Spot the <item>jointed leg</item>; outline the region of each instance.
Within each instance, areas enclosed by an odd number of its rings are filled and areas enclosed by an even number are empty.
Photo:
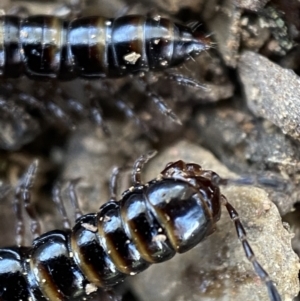
[[[152,90],[149,85],[144,78],[138,78],[139,82],[145,87],[145,90],[147,95],[154,103],[158,108],[161,113],[168,117],[174,122],[180,125],[182,125],[181,121],[178,117],[172,110],[159,95]]]
[[[177,74],[165,73],[166,78],[177,83],[177,84],[194,88],[207,90],[208,89],[204,85],[192,78],[187,77],[181,74]]]
[[[98,101],[94,98],[92,98],[91,100],[90,98],[90,103],[89,112],[94,122],[100,127],[101,127],[105,135],[109,136],[110,134],[110,132],[108,128],[103,119],[103,113]]]
[[[78,200],[77,194],[75,190],[76,188],[76,186],[80,180],[80,178],[76,179],[69,181],[68,189],[69,193],[69,197],[71,201],[71,203],[75,211],[75,220],[76,220],[82,216],[83,214],[81,210],[79,205]]]
[[[141,171],[145,164],[152,158],[157,154],[157,151],[153,150],[139,157],[135,162],[133,166],[132,174],[131,179],[133,185],[141,184],[142,183],[141,176]]]
[[[273,175],[268,175],[266,174],[262,175],[256,174],[258,175],[248,175],[240,177],[236,179],[221,178],[220,176],[214,173],[214,176],[213,181],[214,181],[216,185],[246,185],[246,186],[250,185],[266,187],[267,188],[271,188],[278,191],[286,191],[289,187],[290,183],[283,178],[277,177]]]
[[[47,100],[47,109],[61,122],[65,124],[67,128],[71,129],[75,129],[75,125],[74,123],[68,115],[55,103],[53,101]]]
[[[242,244],[247,258],[252,264],[256,273],[260,278],[266,285],[268,290],[269,296],[271,301],[281,301],[281,298],[274,284],[267,273],[258,262],[252,249],[249,244],[247,240],[246,232],[241,222],[238,214],[232,205],[227,201],[226,197],[222,195],[222,203],[226,208],[232,221],[234,222],[238,237]]]
[[[14,206],[14,210],[17,218],[16,235],[16,242],[18,246],[22,246],[24,243],[24,221],[22,213],[22,201],[26,211],[31,220],[31,232],[34,238],[36,238],[41,235],[41,228],[40,224],[37,219],[37,215],[34,207],[30,203],[31,199],[31,195],[30,191],[33,185],[34,180],[37,170],[38,166],[38,162],[36,159],[29,167],[23,178],[21,179],[20,183],[17,188],[15,193]]]
[[[121,168],[119,167],[114,167],[112,172],[109,185],[110,195],[110,201],[117,201],[117,189],[119,177],[121,170]]]
[[[64,229],[68,230],[71,229],[71,224],[66,212],[66,211],[61,195],[61,186],[60,184],[56,184],[53,189],[52,192],[53,201],[54,201],[62,217],[63,221],[63,225]]]
[[[146,123],[141,120],[135,113],[131,107],[122,100],[116,96],[117,99],[115,103],[116,105],[119,109],[121,111],[125,114],[128,119],[132,119],[135,123],[137,126],[141,127],[151,140],[156,141],[157,141],[157,137],[149,128],[146,124]]]

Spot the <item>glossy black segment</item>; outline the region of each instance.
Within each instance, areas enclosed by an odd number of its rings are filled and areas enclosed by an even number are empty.
[[[246,237],[246,232],[243,226],[238,219],[237,221],[236,219],[235,224],[236,228],[238,237],[241,239],[244,239],[242,238]]]
[[[262,279],[266,279],[268,278],[268,274],[267,273],[257,261],[254,261],[253,264],[254,268],[256,272],[259,276]]]
[[[29,77],[44,77],[55,78],[59,72],[61,57],[61,46],[62,20],[51,16],[33,16],[27,18],[22,21],[21,26],[20,42],[21,42],[24,59],[25,71]]]
[[[98,219],[98,227],[99,233],[103,235],[101,238],[105,243],[108,253],[116,265],[117,269],[126,274],[131,275],[135,274],[145,269],[149,266],[143,259],[137,249],[135,245],[132,241],[131,236],[127,234],[120,216],[120,208],[117,202],[110,202],[111,206],[105,206],[105,210],[100,210],[97,217]]]
[[[22,264],[22,260],[25,260],[19,255],[19,250],[7,249],[0,249],[0,301],[14,301],[27,300],[31,297],[27,282],[26,281]]]
[[[121,209],[122,210],[121,215],[125,225],[127,225],[128,230],[142,257],[150,263],[157,263],[165,261],[171,258],[175,255],[175,251],[172,247],[164,229],[154,216],[147,205],[147,199],[142,190],[138,191],[138,190],[133,193],[129,193],[122,198]]]
[[[254,253],[247,240],[244,239],[242,242],[245,253],[247,258],[250,259],[254,256]]]
[[[193,57],[206,50],[206,38],[203,36],[198,36],[198,32],[194,32],[188,27],[184,26],[180,24],[174,24],[173,54],[172,61],[176,64],[180,64],[187,59],[188,56]]]
[[[278,292],[272,281],[268,281],[267,283],[268,291],[270,299],[270,300],[275,301],[280,301],[282,300],[281,297]]]
[[[2,51],[0,49],[0,56],[2,56],[5,63],[3,67],[3,74],[8,77],[15,78],[21,76],[24,72],[22,55],[20,41],[20,18],[13,16],[2,16],[0,19],[0,25],[2,22],[4,29],[4,34],[3,41],[4,43]]]
[[[63,80],[70,80],[76,77],[93,78],[120,77],[127,75],[149,70],[158,71],[176,66],[192,56],[198,55],[202,51],[210,47],[210,41],[196,32],[192,32],[190,27],[174,23],[167,19],[158,17],[151,18],[139,15],[124,16],[114,19],[110,19],[99,16],[82,17],[71,21],[64,21],[54,16],[39,15],[22,19],[12,16],[0,16],[0,31],[4,33],[3,39],[0,43],[0,72],[5,77],[17,77],[25,74],[33,79],[57,78]]]
[[[94,214],[89,214],[84,216],[77,221],[72,231],[72,247],[74,255],[74,259],[82,271],[90,281],[94,283],[98,286],[106,287],[113,286],[117,283],[121,282],[126,276],[118,270],[105,249],[99,242],[99,238],[96,233],[90,230],[87,225],[97,226],[96,217]]]
[[[107,69],[106,54],[107,41],[106,40],[109,33],[107,24],[109,23],[109,20],[101,17],[86,17],[71,21],[68,34],[68,40],[71,56],[68,60],[72,59],[76,68],[77,74],[84,77],[104,77]]]
[[[41,236],[34,244],[34,246],[31,252],[32,262],[31,266],[33,274],[34,274],[45,296],[51,300],[56,297],[59,300],[71,299],[79,295],[84,295],[86,282],[85,278],[76,265],[70,256],[68,246],[69,237],[65,232],[56,230],[56,231],[49,232]]]
[[[148,18],[146,21],[145,41],[146,47],[146,51],[148,59],[148,63],[151,70],[161,70],[169,68],[178,64],[172,61],[174,46],[173,42],[174,24],[168,20],[163,18],[154,19],[156,18]]]
[[[156,214],[156,218],[163,224],[165,224],[166,233],[172,244],[176,252],[182,253],[187,251],[192,248],[202,240],[206,235],[207,230],[210,229],[210,218],[207,213],[203,208],[203,204],[199,194],[196,189],[187,183],[182,181],[175,181],[171,179],[165,179],[149,186],[147,193],[147,198],[153,210],[152,212]]]
[[[145,51],[144,46],[144,32],[148,29],[144,28],[145,24],[145,18],[137,15],[132,16],[125,16],[115,19],[113,23],[112,33],[112,37],[110,45],[112,48],[112,52],[114,57],[114,61],[121,74],[123,68],[123,75],[128,74],[133,74],[140,71],[148,71],[148,65]]]
[[[58,74],[58,78],[62,80],[72,80],[78,77],[80,73],[77,69],[76,63],[73,56],[71,51],[72,51],[69,44],[70,28],[71,24],[67,21],[63,21],[62,25],[61,40],[61,54],[60,65]]]

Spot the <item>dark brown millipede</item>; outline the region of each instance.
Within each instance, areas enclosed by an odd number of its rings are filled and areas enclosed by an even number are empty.
[[[271,301],[280,301],[281,297],[269,276],[258,262],[247,240],[244,228],[235,209],[220,192],[220,185],[231,183],[245,183],[222,178],[213,171],[203,169],[198,164],[179,161],[168,164],[158,177],[146,183],[141,183],[141,170],[153,153],[149,153],[136,160],[132,173],[133,186],[124,192],[120,200],[116,199],[116,186],[119,169],[114,169],[110,184],[111,198],[96,213],[83,215],[80,211],[75,190],[76,181],[70,181],[69,192],[77,217],[75,226],[71,228],[60,194],[60,188],[54,188],[54,198],[64,219],[64,230],[54,230],[41,235],[34,211],[30,204],[30,191],[37,168],[37,162],[33,162],[15,190],[15,205],[18,221],[16,247],[0,249],[0,301],[82,300],[93,295],[98,288],[110,288],[122,281],[126,277],[143,271],[151,264],[165,261],[171,258],[177,253],[185,253],[214,232],[221,215],[221,205],[225,206],[232,221],[234,222],[238,237],[242,244],[247,258],[252,264],[256,273],[265,284]],[[32,221],[31,225],[32,233],[36,238],[30,247],[23,247],[23,238],[24,224],[20,213],[22,201]]]
[[[0,74],[5,77],[18,77],[24,74],[34,78],[56,78],[64,80],[68,80],[78,77],[96,78],[119,77],[144,71],[162,71],[180,64],[210,47],[210,40],[197,30],[197,26],[193,28],[176,23],[159,16],[149,17],[138,15],[130,15],[112,19],[97,16],[83,17],[68,22],[53,16],[38,15],[22,19],[16,16],[5,15],[0,17]]]

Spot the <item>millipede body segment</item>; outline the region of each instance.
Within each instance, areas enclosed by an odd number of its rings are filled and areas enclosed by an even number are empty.
[[[132,178],[134,185],[123,193],[120,200],[115,200],[115,193],[111,194],[111,200],[102,206],[97,213],[84,215],[77,219],[74,227],[70,229],[52,231],[37,237],[31,247],[0,248],[0,301],[35,301],[48,300],[52,301],[83,300],[92,295],[98,287],[107,288],[114,286],[126,277],[143,271],[151,264],[165,261],[171,258],[177,253],[185,253],[214,232],[216,224],[220,218],[222,204],[226,207],[230,217],[234,222],[238,236],[242,243],[248,260],[252,263],[256,272],[268,289],[271,301],[281,301],[279,293],[267,274],[257,261],[247,240],[245,231],[235,210],[220,192],[219,184],[226,183],[214,172],[202,169],[198,164],[187,164],[182,161],[168,164],[158,178],[142,185],[140,179],[140,169],[149,157],[143,156],[135,163]],[[32,164],[16,192],[16,199],[29,203],[29,189],[31,188],[36,166]],[[111,183],[111,191],[116,191],[116,172]],[[60,211],[65,215],[63,205]]]
[[[4,77],[18,77],[24,74],[33,78],[57,78],[63,80],[69,80],[79,77],[95,78],[118,77],[150,70],[159,71],[176,66],[193,56],[210,47],[210,40],[197,30],[171,21],[160,16],[152,17],[147,17],[139,15],[132,15],[124,16],[114,19],[110,19],[98,16],[78,18],[72,21],[65,21],[54,16],[32,16],[22,19],[16,16],[5,15],[0,17],[0,74]]]

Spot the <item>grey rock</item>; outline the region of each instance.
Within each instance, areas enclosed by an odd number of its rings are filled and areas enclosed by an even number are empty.
[[[113,166],[128,166],[127,161],[132,162],[139,156],[150,149],[148,142],[143,139],[139,139],[137,133],[134,129],[136,126],[132,124],[125,124],[116,122],[107,124],[111,131],[111,137],[106,137],[100,129],[91,130],[89,124],[82,125],[72,136],[69,143],[68,150],[65,156],[64,165],[64,169],[62,173],[62,179],[67,180],[79,178],[81,179],[76,187],[79,195],[81,208],[84,213],[93,212],[97,212],[100,206],[104,203],[108,201],[109,197],[108,184]],[[70,203],[66,200],[66,204]]]
[[[300,79],[293,71],[284,69],[257,53],[246,51],[242,55],[239,61],[238,70],[244,89],[248,105],[252,112],[257,116],[263,117],[269,120],[276,125],[281,128],[284,133],[289,135],[296,139],[300,139]]]
[[[40,125],[37,120],[34,119],[20,107],[17,107],[10,102],[5,100],[0,100],[1,104],[0,112],[1,116],[0,123],[0,149],[12,151],[20,148],[24,145],[29,142],[37,136],[40,132]]]
[[[300,166],[299,143],[288,136],[284,135],[280,129],[267,120],[257,119],[244,108],[233,108],[232,103],[215,108],[202,108],[197,112],[194,122],[196,130],[197,138],[201,140],[201,144],[209,149],[227,166],[233,170],[241,174],[254,174],[270,172],[282,178],[282,181],[288,184],[283,191],[280,187],[268,190],[271,195],[272,200],[277,206],[282,215],[290,211],[299,198],[299,194],[298,175]],[[238,98],[237,100],[240,104],[243,100]]]
[[[257,11],[263,8],[269,1],[270,0],[236,0],[236,5],[241,8],[253,11]]]
[[[220,6],[218,1],[214,0],[215,1],[207,1],[205,6],[203,15],[204,19],[207,23],[209,30],[212,32],[224,61],[227,65],[231,67],[235,67],[237,63],[238,56],[238,52],[240,45],[240,19],[242,11],[239,7],[237,7],[234,0],[226,0]]]
[[[201,11],[203,5],[205,1],[206,0],[189,0],[185,1],[177,0],[168,0],[164,1],[154,0],[150,2],[151,1],[145,0],[140,0],[139,2],[140,6],[146,7],[149,11],[153,10],[154,7],[159,12],[178,13],[179,10],[184,8],[185,9],[189,8],[193,11],[197,12]],[[132,1],[130,0],[123,1],[128,3],[128,5],[132,5]]]

